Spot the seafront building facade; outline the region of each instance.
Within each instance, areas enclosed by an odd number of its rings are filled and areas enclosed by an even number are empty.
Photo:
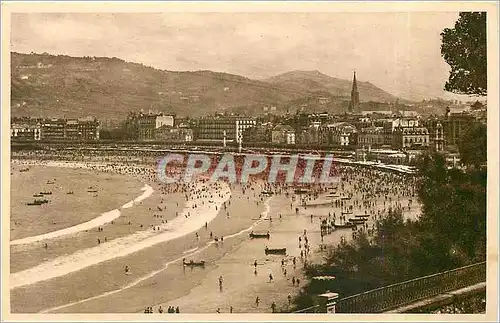
[[[255,126],[256,126],[257,122],[255,118],[243,116],[211,116],[209,117],[205,117],[198,120],[196,128],[194,132],[196,139],[202,141],[216,141],[241,142],[243,139],[243,135],[246,130]]]
[[[32,118],[13,118],[11,122],[11,141],[37,141],[44,140],[49,141],[53,140],[74,141],[95,141],[100,139],[100,125],[98,120],[94,118],[64,119],[60,118],[50,118],[46,119],[40,118],[36,119]]]

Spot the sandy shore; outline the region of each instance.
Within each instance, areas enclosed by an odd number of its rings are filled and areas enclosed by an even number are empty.
[[[216,186],[220,190],[217,195],[213,197],[212,203],[207,203],[200,205],[205,197],[202,197],[189,201],[185,209],[174,219],[169,222],[160,224],[153,230],[137,232],[126,236],[101,243],[94,247],[80,250],[72,254],[59,257],[50,261],[45,262],[35,267],[11,274],[10,284],[11,288],[15,288],[58,277],[98,264],[102,262],[129,255],[157,244],[175,239],[196,231],[215,218],[221,206],[230,196],[230,191],[221,184]],[[204,185],[200,184],[195,188],[200,190],[204,189],[208,189],[208,185]],[[193,208],[198,203],[199,207]],[[190,216],[186,215],[190,212]]]
[[[76,313],[118,312],[125,313],[142,312],[146,306],[160,307],[179,306],[182,313],[214,313],[217,308],[226,313],[232,305],[234,312],[271,312],[270,304],[275,301],[280,308],[287,308],[287,296],[297,293],[300,287],[293,286],[290,279],[301,277],[302,259],[300,255],[305,249],[304,243],[299,243],[298,238],[306,229],[311,252],[304,259],[320,259],[319,244],[338,244],[342,236],[348,239],[352,236],[350,230],[337,230],[322,239],[319,232],[320,220],[328,218],[328,213],[340,215],[342,208],[331,204],[331,193],[324,193],[308,199],[307,206],[300,206],[298,215],[295,211],[301,200],[294,194],[274,196],[270,198],[260,196],[263,185],[254,183],[251,187],[232,186],[225,207],[218,203],[217,212],[202,212],[209,223],[206,229],[201,220],[195,224],[175,223],[174,206],[169,197],[154,194],[139,205],[126,209],[114,225],[105,225],[104,230],[111,241],[95,246],[95,237],[103,234],[94,230],[80,232],[73,237],[54,239],[53,248],[58,251],[47,259],[43,257],[40,249],[18,250],[18,281],[28,282],[11,291],[11,303],[13,312],[53,312]],[[360,204],[354,206],[354,213],[368,212],[372,215],[367,224],[372,226],[378,213],[397,203],[405,206],[411,198],[407,196],[384,201],[380,196],[367,198],[354,181],[347,179],[338,190],[342,195],[354,192],[352,200],[371,201],[368,205]],[[153,215],[149,208],[158,207],[160,198],[165,198],[169,206],[162,215],[169,219],[170,228],[167,224],[159,224],[161,231],[145,236],[148,230],[124,230],[131,225],[117,222],[133,220],[141,222],[152,219]],[[119,241],[129,241],[129,245],[138,245],[137,234],[141,234],[141,245],[131,253],[111,255]],[[89,258],[105,259],[94,263],[88,261],[79,271],[69,270],[69,260]],[[205,268],[186,268],[182,266],[182,258],[207,261]],[[266,256],[263,251],[266,245],[272,248],[287,248],[287,256]],[[61,274],[51,279],[35,282],[30,278],[46,271],[53,272],[59,270]],[[249,239],[248,234],[251,230],[271,232],[271,239]],[[416,217],[420,207],[414,202],[406,213],[407,217]],[[55,260],[62,257],[68,265],[55,266]],[[205,204],[221,190],[210,190],[211,198],[205,197]],[[221,275],[224,279],[224,289],[220,292],[218,280]],[[213,236],[224,237],[224,241],[214,242]],[[26,255],[31,253],[38,260],[30,261]],[[259,218],[259,214],[271,217],[272,221]],[[254,302],[257,296],[261,299],[258,308]],[[125,265],[130,267],[130,273],[124,274]],[[256,275],[253,264],[256,259],[258,263]],[[171,232],[180,227],[177,236]],[[40,292],[51,297],[40,298]],[[66,270],[53,268],[68,266]],[[176,197],[182,200],[183,196],[179,193]],[[269,283],[270,272],[274,279]],[[80,253],[82,258],[73,258]],[[108,259],[101,258],[104,253]],[[292,261],[295,256],[296,266]]]

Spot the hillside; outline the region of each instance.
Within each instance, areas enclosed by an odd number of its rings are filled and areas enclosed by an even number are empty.
[[[95,116],[101,119],[123,119],[129,111],[155,111],[193,117],[225,111],[255,114],[262,113],[264,106],[276,106],[278,112],[282,112],[302,102],[307,102],[318,93],[329,94],[332,101],[349,96],[351,81],[335,79],[319,73],[303,72],[291,72],[263,81],[252,80],[241,76],[207,71],[180,72],[159,70],[139,64],[126,62],[117,58],[95,57],[72,57],[61,55],[11,53],[11,88],[12,116],[78,117]],[[370,84],[360,82],[359,86],[360,90],[361,100],[369,99],[390,100],[394,97]],[[327,110],[336,111],[339,107],[335,104]]]
[[[326,92],[336,97],[343,97],[350,98],[350,95],[352,87],[352,80],[345,80],[331,77],[327,75],[323,74],[318,71],[292,71],[262,80],[267,83],[272,84],[275,86],[285,87],[296,91],[315,92]],[[360,82],[358,78],[358,90],[360,94],[360,101],[394,102],[397,98],[377,87],[369,82]]]
[[[134,63],[129,63],[117,58],[84,57],[80,58],[61,56],[12,53],[11,70],[12,89],[11,94],[13,116],[31,115],[78,117],[83,115],[96,116],[100,118],[122,118],[129,111],[151,110],[176,113],[181,116],[199,116],[236,107],[243,108],[259,107],[263,105],[278,104],[304,95],[304,93],[297,93],[262,82],[239,76],[208,71],[184,72],[164,71]]]

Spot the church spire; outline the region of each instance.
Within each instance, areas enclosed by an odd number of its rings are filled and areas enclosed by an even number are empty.
[[[352,112],[359,106],[359,92],[357,86],[356,73],[354,70],[353,83],[352,82],[351,100],[349,106],[349,111]]]

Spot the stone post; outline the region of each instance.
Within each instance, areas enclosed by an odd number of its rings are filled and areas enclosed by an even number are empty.
[[[319,311],[321,313],[335,314],[336,312],[336,302],[339,297],[339,293],[326,292],[326,293],[318,295]]]

